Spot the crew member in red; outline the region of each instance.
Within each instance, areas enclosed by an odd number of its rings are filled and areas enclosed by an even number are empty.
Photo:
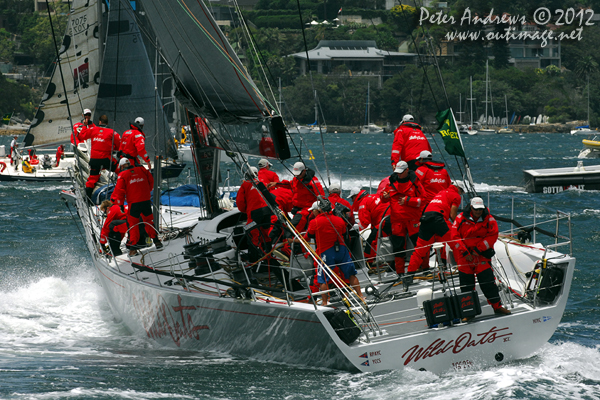
[[[416,162],[420,155],[421,151],[426,150],[431,152],[431,147],[420,126],[414,122],[414,117],[408,114],[403,117],[402,123],[394,132],[394,139],[392,147],[391,162],[393,167],[401,160],[407,162],[410,170],[414,171],[417,167]]]
[[[144,226],[147,234],[152,240],[158,250],[163,248],[162,242],[158,239],[154,224],[151,199],[151,191],[153,187],[154,180],[150,172],[145,168],[141,166],[132,166],[130,162],[127,158],[121,158],[119,165],[121,172],[118,177],[114,191],[111,197],[111,202],[118,205],[124,205],[125,201],[129,204],[129,212],[127,216],[127,222],[130,228],[127,247],[130,251],[128,256],[133,256],[137,254],[138,243],[140,236],[140,224]]]
[[[150,159],[145,148],[145,133],[143,132],[144,120],[142,117],[137,117],[132,125],[130,123],[130,129],[124,132],[122,136],[119,150],[123,156],[127,158],[136,166],[141,165],[139,162],[138,157],[142,158],[146,163],[150,171],[151,169]]]
[[[452,225],[452,249],[454,257],[458,265],[461,292],[467,292],[475,290],[475,275],[482,291],[496,314],[505,315],[512,313],[502,306],[491,263],[491,259],[495,253],[493,249],[498,236],[498,226],[496,221],[484,204],[483,200],[479,197],[475,197],[471,201],[469,210],[459,214]]]
[[[71,137],[71,143],[75,146],[80,145],[78,144],[84,141],[78,137],[81,130],[85,127],[90,127],[90,128],[95,126],[91,120],[92,113],[90,109],[84,109],[82,114],[83,118],[80,122],[75,123],[73,126],[73,131]]]
[[[456,181],[447,189],[443,190],[437,194],[431,202],[426,206],[425,211],[420,219],[421,223],[417,242],[408,267],[408,273],[415,273],[423,264],[428,267],[430,246],[436,242],[447,242],[451,240],[451,235],[450,228],[457,215],[461,200],[461,196],[466,191],[463,181]],[[408,287],[409,281],[404,287]]]
[[[94,188],[100,177],[101,170],[108,169],[114,172],[118,166],[112,157],[112,151],[119,151],[120,141],[120,135],[113,130],[107,127],[108,119],[106,115],[100,116],[98,126],[88,126],[83,128],[79,133],[77,137],[80,141],[91,139],[91,143],[90,160],[89,164],[90,168],[90,174],[86,184],[86,196],[91,199]]]
[[[293,203],[293,214],[301,209],[310,208],[319,195],[325,196],[322,185],[315,176],[315,172],[311,169],[306,167],[303,162],[296,162],[293,167],[292,172],[294,178],[290,183],[293,196],[292,205]],[[281,182],[285,183],[286,181]]]
[[[369,228],[371,228],[370,234],[365,243],[365,256],[372,262],[372,258],[376,256],[377,250],[377,240],[380,229],[381,226],[381,237],[387,237],[391,235],[391,227],[389,217],[382,226],[381,222],[385,216],[389,215],[391,211],[391,207],[389,203],[383,203],[379,195],[377,193],[366,197],[361,206],[358,212],[359,228],[362,230]]]
[[[100,242],[103,246],[106,253],[118,256],[122,254],[120,247],[121,242],[125,236],[128,228],[126,219],[128,206],[125,206],[125,213],[121,211],[121,207],[112,203],[110,200],[104,200],[100,206],[100,211],[106,215],[106,216],[100,235]],[[110,248],[110,253],[108,252],[107,243]]]
[[[451,183],[451,180],[443,162],[432,161],[432,156],[431,152],[427,150],[423,150],[420,154],[417,164],[419,166],[416,171],[415,171],[425,190],[425,197],[426,205],[435,197],[437,193],[450,187]]]
[[[341,185],[337,183],[332,183],[329,187],[329,195],[328,200],[330,201],[332,209],[334,209],[337,203],[340,203],[347,207],[350,211],[346,212],[346,218],[348,222],[353,226],[355,222],[354,214],[352,211],[352,205],[345,199],[341,197]]]
[[[258,179],[262,182],[270,189],[277,183],[280,182],[279,176],[275,172],[271,170],[272,164],[266,159],[260,159],[258,163]]]
[[[250,234],[252,242],[256,248],[262,248],[263,250],[267,248],[266,244],[269,242],[270,220],[272,213],[255,184],[257,177],[258,171],[256,167],[250,167],[248,172],[245,173],[244,180],[237,193],[236,204],[239,211],[247,214],[247,225],[255,222],[258,229],[250,229]],[[255,253],[253,257],[257,256]]]
[[[357,272],[348,250],[344,243],[344,236],[346,233],[346,224],[343,219],[330,213],[325,213],[321,208],[321,202],[315,201],[309,209],[315,217],[309,224],[305,239],[315,237],[316,249],[324,264],[328,266],[331,272],[336,265],[342,272],[344,276],[350,283],[359,297],[364,298],[361,292],[360,284],[356,276]],[[320,285],[320,291],[326,291],[328,288],[328,284],[331,280],[330,272],[326,272],[324,265],[318,263],[317,270],[317,280]],[[329,297],[326,292],[322,296],[322,306],[327,305]]]
[[[56,162],[55,167],[58,167],[61,160],[62,160],[64,153],[64,145],[59,145],[56,152],[55,157]]]
[[[406,234],[410,237],[412,242],[415,244],[420,224],[419,221],[422,212],[423,202],[424,190],[415,173],[410,171],[406,162],[401,161],[396,164],[394,172],[390,177],[390,183],[382,193],[381,198],[382,202],[387,203],[391,203],[391,213],[390,217],[392,229],[392,234],[390,238],[395,256],[395,267],[396,271],[399,275],[405,273],[405,257],[403,253],[406,247]]]
[[[368,191],[364,190],[362,190],[358,187],[352,187],[349,197],[347,198],[352,200],[352,213],[356,213],[360,212],[360,209],[363,202],[368,196],[369,195]]]

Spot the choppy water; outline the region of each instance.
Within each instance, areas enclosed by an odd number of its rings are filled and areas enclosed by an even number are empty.
[[[494,368],[447,373],[441,376],[411,370],[358,374],[261,362],[217,354],[177,351],[156,347],[142,338],[133,337],[118,323],[114,321],[104,294],[94,275],[86,248],[69,211],[58,197],[58,191],[69,184],[2,183],[0,187],[0,399],[7,399],[418,399],[600,399],[600,314],[598,257],[600,253],[600,192],[572,190],[555,195],[527,194],[523,189],[522,169],[575,165],[582,137],[558,134],[531,134],[464,137],[477,189],[495,213],[510,215],[510,198],[515,197],[515,209],[532,211],[531,205],[520,205],[525,201],[535,201],[538,218],[550,216],[555,208],[573,214],[573,251],[578,260],[571,294],[564,317],[555,335],[538,353],[527,359]],[[355,185],[374,186],[390,171],[391,135],[328,134],[324,137],[329,166],[336,181],[341,175],[345,192]],[[316,158],[318,170],[326,176],[319,136],[304,137],[303,149],[311,149]],[[274,168],[284,176],[290,174],[277,164]],[[531,223],[531,217],[518,216],[523,223]],[[0,137],[0,144],[8,144],[8,138]],[[434,145],[435,159],[441,158]]]

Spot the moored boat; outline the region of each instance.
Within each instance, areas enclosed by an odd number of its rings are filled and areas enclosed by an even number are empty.
[[[568,189],[591,190],[600,190],[600,165],[584,166],[582,161],[579,161],[575,167],[566,167],[530,170],[523,170],[526,183],[526,191],[534,193],[558,193]]]

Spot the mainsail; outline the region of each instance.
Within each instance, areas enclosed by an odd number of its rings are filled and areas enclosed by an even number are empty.
[[[183,0],[175,2],[156,0],[143,0],[141,4],[157,38],[161,53],[170,67],[177,88],[175,93],[181,104],[196,115],[207,119],[211,130],[205,145],[243,153],[270,157],[289,158],[289,152],[283,124],[280,117],[272,118],[271,111],[274,107],[269,106],[235,53],[204,3],[200,1],[189,1]]]
[[[72,126],[67,106],[67,100],[72,115],[81,115],[85,108],[94,110],[97,96],[100,71],[100,37],[98,20],[99,12],[99,6],[97,0],[74,0],[67,27],[59,53],[60,69],[57,62],[50,81],[24,141],[26,146],[62,143],[70,141]],[[61,68],[64,79],[64,83],[66,90],[66,100],[61,74]]]
[[[110,1],[107,34],[94,120],[95,122],[102,113],[108,116],[110,127],[121,133],[129,129],[136,117],[141,117],[145,119],[144,131],[146,135],[146,149],[151,157],[155,155],[174,158],[177,154],[174,142],[169,129],[168,122],[164,114],[161,100],[158,92],[155,88],[155,81],[151,66],[134,13],[129,1],[119,0]]]

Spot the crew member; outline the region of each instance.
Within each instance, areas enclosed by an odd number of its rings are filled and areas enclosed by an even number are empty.
[[[15,170],[18,170],[18,162],[17,164],[19,157],[18,148],[18,144],[17,140],[19,136],[15,135],[12,140],[10,146],[10,151],[11,165],[15,165]]]
[[[408,114],[403,117],[402,123],[394,132],[394,139],[392,147],[391,162],[393,167],[401,160],[407,162],[410,170],[414,171],[417,167],[416,162],[423,150],[432,151],[431,147],[420,126],[414,122],[414,117]]]
[[[292,172],[294,177],[290,184],[293,195],[292,203],[293,207],[292,213],[294,214],[301,209],[310,208],[319,195],[325,196],[322,185],[315,176],[315,172],[311,169],[306,167],[303,162],[296,162],[293,167]],[[286,184],[286,181],[281,182]]]
[[[443,162],[432,161],[432,153],[427,150],[423,150],[420,154],[417,164],[419,166],[416,171],[415,171],[425,190],[425,201],[427,205],[439,192],[448,188],[451,184],[451,180]]]
[[[112,151],[119,151],[120,141],[120,136],[112,129],[107,127],[108,119],[106,115],[100,116],[98,126],[86,126],[78,133],[78,139],[83,141],[91,138],[90,167],[90,174],[86,184],[86,196],[91,199],[94,188],[100,177],[101,170],[108,169],[114,172],[118,166],[112,158]]]
[[[272,213],[256,186],[256,182],[258,171],[256,167],[250,167],[249,172],[246,171],[243,183],[241,184],[236,197],[236,204],[239,211],[247,215],[247,226],[255,221],[257,228],[250,230],[251,240],[256,249],[261,248],[265,251],[268,247],[269,239],[270,224]],[[252,253],[252,261],[258,260],[258,254]]]
[[[476,197],[471,200],[470,209],[459,214],[452,225],[452,249],[454,257],[458,265],[461,292],[467,292],[475,290],[475,275],[482,291],[496,314],[505,315],[511,314],[510,310],[503,307],[500,300],[499,291],[495,283],[495,279],[491,264],[491,259],[495,253],[494,245],[498,237],[498,226],[496,221],[484,204],[483,199]]]
[[[95,126],[91,120],[92,113],[90,109],[84,109],[82,114],[83,118],[80,122],[75,123],[73,126],[73,132],[71,136],[71,143],[76,146],[83,142],[78,136],[82,129],[85,128],[90,127],[90,128]]]
[[[321,207],[321,202],[315,201],[309,209],[315,217],[309,224],[305,239],[315,237],[316,247],[316,251],[319,255],[324,263],[332,270],[337,266],[342,272],[344,276],[348,280],[358,296],[363,298],[355,267],[348,250],[344,243],[344,236],[346,233],[346,224],[343,219],[330,213],[324,213]],[[331,280],[330,272],[326,272],[325,268],[322,264],[318,264],[317,271],[317,280],[320,285],[320,290],[324,291],[328,290],[328,284]],[[327,305],[329,297],[327,293],[322,293],[322,305]]]
[[[122,254],[120,247],[120,245],[128,229],[126,213],[121,211],[121,207],[113,203],[109,200],[104,200],[100,206],[100,211],[106,214],[106,216],[100,235],[100,242],[107,254],[118,256]],[[110,248],[110,254],[106,246],[107,243]]]
[[[52,169],[52,162],[50,156],[47,154],[45,154],[42,159],[42,165],[43,169]]]
[[[451,236],[450,227],[456,218],[461,201],[461,197],[465,190],[465,184],[461,181],[456,181],[447,189],[443,190],[437,194],[431,202],[426,206],[425,211],[420,219],[421,223],[415,249],[411,257],[408,269],[409,274],[417,271],[421,266],[426,265],[423,269],[428,268],[430,246],[436,242],[447,242],[451,240]],[[404,287],[409,287],[407,282]]]
[[[129,212],[127,216],[127,222],[130,228],[127,247],[130,251],[128,256],[132,256],[137,254],[138,243],[140,235],[140,219],[146,231],[158,250],[163,248],[162,242],[158,239],[154,224],[150,195],[154,184],[154,180],[149,170],[141,166],[132,166],[130,162],[127,158],[121,158],[119,165],[121,172],[118,177],[114,191],[111,197],[111,202],[118,205],[123,205],[126,201],[129,205]]]
[[[366,240],[365,247],[365,255],[370,263],[376,255],[377,251],[377,239],[381,229],[381,237],[387,237],[391,235],[391,227],[389,217],[381,226],[381,222],[385,216],[390,215],[391,208],[389,203],[383,203],[379,195],[377,193],[366,197],[361,206],[358,212],[359,229],[364,230],[370,227],[371,231],[369,236]]]
[[[364,200],[368,197],[369,193],[365,190],[362,190],[358,187],[352,187],[349,197],[347,198],[352,200],[352,212],[354,213],[358,213]]]
[[[28,157],[25,157],[22,162],[22,171],[25,173],[33,173],[34,171],[34,170],[29,161]]]
[[[56,152],[55,157],[56,162],[55,167],[58,167],[60,162],[63,157],[64,153],[64,145],[59,145]]]
[[[139,164],[138,156],[143,159],[150,170],[151,168],[150,160],[145,147],[145,133],[143,132],[144,120],[142,117],[137,117],[132,125],[130,123],[130,129],[124,132],[122,136],[119,149],[122,155],[130,160],[130,162],[137,166],[141,165]]]
[[[276,183],[280,182],[279,176],[275,172],[271,170],[272,164],[266,159],[260,159],[258,163],[258,177],[259,181],[263,182],[268,188],[272,188]]]
[[[355,221],[354,215],[352,211],[352,207],[350,203],[345,199],[341,197],[341,187],[339,183],[332,183],[329,187],[329,193],[328,200],[330,201],[332,209],[335,209],[336,204],[340,203],[347,207],[349,210],[346,214],[346,219],[349,224],[354,225]]]
[[[406,162],[401,161],[396,164],[394,172],[390,177],[390,181],[388,185],[381,195],[382,202],[387,203],[391,203],[391,216],[392,235],[390,238],[395,256],[395,267],[396,271],[399,275],[405,273],[405,257],[403,253],[406,247],[406,236],[408,235],[415,244],[419,228],[419,221],[422,211],[424,190],[415,173],[410,171]]]

